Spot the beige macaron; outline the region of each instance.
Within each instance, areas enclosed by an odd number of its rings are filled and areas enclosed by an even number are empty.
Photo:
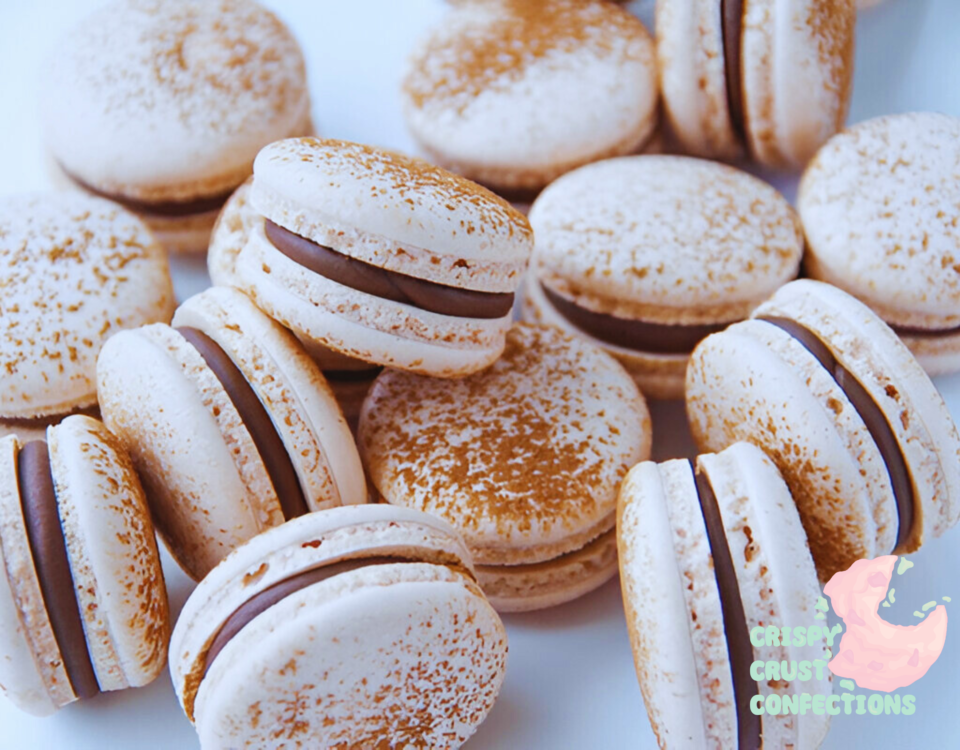
[[[658,120],[656,71],[652,39],[641,22],[625,10],[606,0],[492,0],[458,4],[415,49],[403,83],[402,98],[407,126],[430,159],[483,184],[511,199],[535,192],[561,174],[592,160],[639,151],[655,130]]]
[[[175,557],[190,575],[199,580],[234,547],[265,529],[310,511],[366,501],[366,484],[353,438],[335,399],[318,368],[290,333],[268,318],[238,291],[216,286],[186,301],[177,311],[172,326],[152,325],[114,337],[101,353],[97,375],[104,421],[126,444],[142,477],[159,532]]]
[[[623,363],[647,397],[682,398],[684,374],[690,352],[700,339],[748,316],[752,309],[797,274],[804,242],[798,217],[783,196],[770,185],[733,167],[683,156],[633,156],[601,161],[568,173],[550,185],[535,201],[529,217],[534,230],[535,250],[524,291],[523,318],[555,326],[605,349]]]
[[[73,412],[96,413],[97,397],[95,375],[96,360],[103,343],[116,332],[148,323],[170,321],[175,301],[166,255],[141,220],[114,203],[74,193],[37,193],[0,198],[0,414],[0,435],[16,433],[23,439],[43,438],[45,428]]]
[[[217,212],[232,191],[246,179],[258,150],[275,139],[312,132],[304,59],[297,41],[281,20],[253,0],[171,0],[160,3],[147,0],[116,0],[86,17],[60,41],[50,55],[41,82],[42,120],[48,150],[57,170],[76,186],[120,202],[141,215],[165,246],[174,251],[204,252]]]
[[[23,711],[45,716],[74,701],[92,698],[99,693],[146,685],[157,677],[166,663],[170,624],[167,596],[155,537],[144,493],[129,456],[115,437],[96,419],[74,415],[47,430],[46,439],[24,443],[12,436],[0,439],[0,691]]]
[[[555,329],[518,324],[509,332],[505,354],[488,369],[463,379],[442,381],[387,369],[376,381],[360,415],[359,442],[369,476],[381,500],[442,516],[463,534],[478,565],[478,579],[493,604],[501,611],[531,610],[566,602],[595,589],[616,573],[614,525],[617,488],[628,468],[650,454],[651,424],[644,400],[632,379],[615,360],[601,350]]]

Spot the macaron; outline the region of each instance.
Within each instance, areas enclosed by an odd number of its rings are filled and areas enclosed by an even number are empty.
[[[430,160],[488,186],[511,200],[526,198],[563,173],[594,160],[639,151],[658,125],[658,97],[654,44],[643,24],[626,10],[606,0],[494,0],[458,4],[413,51],[402,86],[403,111],[409,130]]]
[[[682,156],[633,156],[602,161],[571,172],[550,185],[538,198],[529,214],[535,237],[535,253],[524,289],[523,318],[554,326],[603,348],[622,362],[649,398],[682,398],[685,367],[695,344],[709,334],[747,317],[755,306],[797,275],[804,244],[798,217],[784,198],[771,185],[729,166]]]
[[[469,553],[453,529],[438,519],[406,509],[370,505],[309,514],[259,536],[237,550],[201,582],[184,607],[171,642],[171,675],[178,698],[197,730],[204,750],[246,747],[372,748],[401,747],[458,748],[486,717],[500,690],[506,665],[507,639],[503,624],[477,584]]]
[[[263,220],[250,203],[251,177],[237,189],[224,206],[214,226],[207,256],[208,271],[214,285],[238,286],[240,281],[236,271],[237,258],[250,236],[257,221]],[[342,355],[307,339],[302,342],[310,355],[321,369],[351,427],[355,428],[363,401],[373,381],[381,370],[381,366]]]
[[[56,45],[45,67],[40,90],[42,125],[56,178],[121,203],[142,216],[164,244],[173,251],[204,252],[213,223],[223,202],[248,176],[257,150],[276,139],[313,132],[303,56],[295,38],[279,18],[252,0],[225,0],[215,3],[198,0],[173,0],[161,3],[138,0],[118,0],[89,15]]]
[[[43,438],[47,426],[74,412],[95,413],[97,402],[95,371],[97,356],[105,340],[120,330],[154,322],[169,322],[175,303],[166,255],[141,220],[114,203],[73,193],[37,193],[0,197],[0,416],[0,435],[17,433],[23,440]]]
[[[930,112],[884,116],[860,123],[834,137],[822,148],[804,174],[799,191],[798,207],[805,227],[809,252],[805,264],[808,275],[843,288],[873,308],[903,339],[931,375],[960,371],[960,227],[957,219],[960,203],[960,119]]]
[[[107,426],[127,445],[144,485],[158,531],[176,560],[193,579],[200,579],[236,546],[268,528],[305,513],[340,505],[366,502],[366,484],[354,440],[335,399],[318,368],[290,333],[264,315],[240,291],[216,286],[182,303],[170,326],[157,324],[116,335],[102,350],[97,371],[102,413]]]
[[[801,169],[823,143],[844,126],[852,90],[855,14],[855,0],[820,2],[813,0],[656,0],[657,56],[666,115],[678,140],[687,153],[708,158],[735,159],[747,155],[766,167]]]
[[[355,359],[439,377],[459,377],[489,366],[501,353],[511,320],[514,297],[532,249],[532,233],[525,217],[501,199],[478,185],[421,161],[376,148],[342,141],[302,138],[275,142],[261,151],[256,160],[250,201],[260,217],[235,266],[241,288],[265,311],[304,340]]]
[[[166,664],[170,624],[166,588],[145,496],[129,457],[117,439],[97,420],[77,414],[48,429],[46,439],[23,443],[11,435],[0,440],[0,691],[21,710],[44,717],[73,702],[93,698],[99,693],[143,686],[155,679]]]
[[[487,370],[462,379],[443,381],[387,369],[375,382],[362,410],[358,440],[368,473],[380,501],[441,516],[463,535],[477,564],[478,582],[499,611],[525,611],[561,604],[588,593],[614,576],[617,568],[614,530],[617,490],[629,467],[650,456],[651,424],[645,401],[631,378],[615,360],[597,348],[554,329],[518,324],[508,334],[505,354]]]
[[[948,409],[921,366],[893,332],[870,309],[845,292],[819,281],[801,280],[784,286],[746,320],[704,340],[692,354],[687,376],[687,411],[692,433],[701,451],[717,451],[741,439],[758,445],[775,461],[795,498],[822,581],[859,559],[912,552],[956,523],[960,514],[960,438]]]
[[[623,598],[635,664],[647,712],[661,748],[818,748],[829,729],[829,715],[810,710],[801,714],[753,714],[754,698],[832,694],[826,639],[806,637],[815,624],[820,589],[803,528],[787,487],[773,463],[755,446],[738,442],[721,453],[655,464],[647,461],[632,469],[621,488],[618,509],[618,537]],[[811,667],[809,679],[781,679],[754,680],[751,665],[756,661],[782,667],[820,660],[820,670]],[[756,646],[751,631],[773,625],[793,628],[793,636],[772,646],[766,637]],[[799,646],[796,633],[802,626],[806,632]]]

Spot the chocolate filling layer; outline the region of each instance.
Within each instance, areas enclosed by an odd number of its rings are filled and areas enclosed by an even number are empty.
[[[229,642],[256,617],[286,598],[312,585],[345,573],[364,567],[394,563],[417,562],[413,559],[385,556],[372,557],[344,560],[308,570],[277,583],[251,597],[228,617],[212,641],[205,655],[204,676]]]
[[[336,370],[324,370],[323,374],[328,381],[339,382],[343,383],[348,382],[361,382],[375,379],[382,371],[383,367],[371,367],[373,368]]]
[[[235,407],[254,442],[269,476],[280,503],[285,519],[289,520],[307,513],[308,507],[293,464],[280,436],[268,413],[248,381],[230,358],[217,343],[197,329],[187,327],[176,329],[199,353],[221,383]]]
[[[74,182],[88,192],[116,203],[136,213],[166,217],[185,217],[202,214],[220,209],[236,188],[231,188],[225,192],[209,196],[182,201],[161,201],[153,202],[131,198],[120,194],[105,192],[91,185],[68,171],[61,164],[61,170]]]
[[[743,0],[721,0],[722,32],[727,97],[732,127],[739,140],[744,141],[746,135],[742,80],[742,62]]]
[[[76,696],[82,700],[99,695],[100,689],[89,651],[71,569],[52,476],[47,443],[43,441],[32,441],[23,446],[18,455],[17,467],[20,498],[29,543],[44,602],[67,675]]]
[[[553,291],[546,284],[540,284],[544,294],[561,315],[582,330],[597,339],[619,347],[656,354],[689,354],[702,339],[727,327],[728,323],[685,325],[660,324],[622,318],[589,310],[570,301]]]
[[[899,326],[890,324],[891,329],[900,336],[907,336],[917,338],[931,338],[931,339],[948,337],[960,334],[960,326],[943,329],[929,329],[904,326]]]
[[[860,416],[874,441],[888,470],[898,512],[898,533],[894,551],[903,548],[913,534],[915,497],[912,477],[907,463],[895,434],[882,410],[852,373],[839,362],[824,342],[812,331],[794,320],[776,317],[761,317],[760,319],[781,329],[800,343],[821,365],[833,378]]]
[[[510,314],[515,296],[511,293],[492,293],[457,288],[408,276],[375,266],[343,254],[298,235],[265,219],[265,234],[272,245],[280,252],[298,264],[315,273],[347,287],[381,298],[418,307],[423,310],[449,316],[483,319],[500,318]]]
[[[718,588],[731,671],[738,726],[738,750],[758,750],[761,746],[761,719],[750,710],[750,699],[760,692],[758,683],[750,677],[750,667],[754,660],[749,628],[744,608],[735,567],[730,551],[717,499],[708,477],[698,469],[695,475],[696,486],[713,562],[713,568]]]

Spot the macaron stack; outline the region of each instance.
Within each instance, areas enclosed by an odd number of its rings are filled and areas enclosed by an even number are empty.
[[[166,255],[140,219],[113,203],[79,194],[37,193],[0,198],[0,370],[0,435],[17,434],[23,440],[43,438],[46,427],[75,412],[97,413],[95,365],[102,344],[115,332],[148,323],[169,321],[175,304]]]
[[[855,12],[855,0],[834,0],[830,2],[763,0],[656,0],[657,54],[661,88],[668,120],[683,149],[693,155],[728,160],[747,155],[767,167],[801,169],[823,143],[844,126],[852,89]]]
[[[296,39],[278,18],[252,0],[146,2],[142,0],[117,0],[84,19],[57,46],[44,71],[41,102],[44,129],[51,161],[59,180],[120,203],[142,216],[165,246],[177,252],[204,252],[218,211],[232,191],[246,179],[257,151],[271,141],[289,136],[313,132],[303,56]]]
[[[359,441],[369,475],[381,501],[430,513],[444,518],[462,533],[478,565],[478,581],[499,611],[535,610],[575,599],[605,583],[617,570],[614,530],[617,489],[628,468],[649,456],[652,433],[646,405],[634,382],[611,356],[556,329],[519,324],[508,333],[505,354],[489,369],[464,379],[443,381],[389,369],[378,377],[364,406],[359,428]]]
[[[91,417],[75,415],[48,429],[46,439],[23,443],[11,435],[0,441],[0,691],[20,708],[35,715],[47,715],[74,701],[93,698],[99,693],[146,685],[158,676],[165,665],[170,626],[167,596],[155,539],[144,495],[129,457],[115,437]]]
[[[956,524],[960,515],[960,437],[944,402],[917,361],[897,337],[872,311],[847,293],[821,282],[803,279],[787,285],[752,313],[751,319],[705,339],[693,353],[687,375],[687,411],[693,436],[702,451],[717,451],[741,439],[758,445],[775,461],[790,488],[804,524],[822,581],[858,560],[891,553],[907,553]]]
[[[556,326],[610,352],[629,370],[645,394],[654,398],[682,398],[686,362],[697,341],[747,316],[754,307],[797,274],[804,243],[799,220],[787,201],[771,186],[732,167],[687,157],[669,156],[633,156],[603,161],[577,169],[556,181],[538,197],[529,215],[535,235],[535,254],[525,288],[523,318]]]
[[[404,113],[409,130],[431,160],[466,176],[513,200],[525,202],[556,177],[589,161],[639,151],[653,135],[658,121],[656,70],[653,41],[640,21],[608,0],[492,0],[459,3],[415,50],[402,86]]]

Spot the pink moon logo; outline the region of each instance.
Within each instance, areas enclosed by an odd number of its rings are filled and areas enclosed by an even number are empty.
[[[871,560],[858,560],[846,571],[835,574],[824,588],[834,610],[846,627],[837,655],[829,663],[830,670],[837,676],[854,680],[860,688],[888,692],[911,685],[926,673],[942,652],[947,632],[947,609],[941,604],[919,624],[910,626],[894,625],[885,621],[879,614],[880,605],[886,599],[897,557],[891,554]]]

